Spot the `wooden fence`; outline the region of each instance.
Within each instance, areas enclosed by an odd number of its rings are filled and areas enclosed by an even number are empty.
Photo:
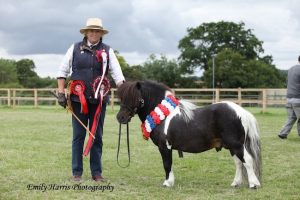
[[[177,98],[182,99],[188,100],[194,103],[199,105],[210,104],[216,102],[227,100],[228,101],[232,101],[242,106],[257,106],[262,108],[262,112],[267,112],[267,107],[274,106],[281,106],[285,105],[286,101],[286,89],[245,89],[241,88],[231,89],[220,88],[214,89],[203,89],[182,88],[173,90]],[[14,88],[12,89],[0,89],[0,106],[5,106],[14,107],[22,105],[32,105],[36,107],[43,105],[58,105],[57,99],[50,93],[57,90],[52,88],[40,89],[26,89]],[[110,94],[110,105],[114,110],[114,105],[120,101],[116,98],[116,89],[111,89]]]

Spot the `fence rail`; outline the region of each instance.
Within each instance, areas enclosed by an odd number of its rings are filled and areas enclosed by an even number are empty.
[[[197,104],[210,104],[216,102],[227,100],[228,101],[232,101],[240,105],[245,105],[258,106],[262,108],[262,112],[266,112],[268,106],[280,106],[285,105],[286,101],[286,89],[261,89],[253,88],[249,89],[239,88],[218,88],[214,89],[180,88],[173,89],[173,90],[177,98],[184,99]],[[57,90],[53,88],[33,89],[7,88],[5,89],[0,89],[0,105],[4,106],[15,107],[21,105],[32,105],[36,107],[43,105],[58,105],[57,99],[50,92],[57,92]],[[114,110],[114,105],[120,101],[116,97],[116,90],[114,87],[110,92],[110,105]]]

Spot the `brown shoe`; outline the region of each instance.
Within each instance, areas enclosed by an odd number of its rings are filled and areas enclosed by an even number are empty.
[[[81,176],[79,175],[74,175],[73,177],[73,181],[79,182],[80,180],[81,182]]]
[[[97,182],[105,182],[105,179],[100,175],[96,176],[92,176],[92,180],[93,180]]]

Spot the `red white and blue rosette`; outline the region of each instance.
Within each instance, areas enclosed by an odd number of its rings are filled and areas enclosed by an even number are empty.
[[[179,102],[174,96],[170,94],[165,97],[160,104],[157,105],[153,111],[152,110],[148,116],[147,114],[146,120],[142,123],[141,127],[143,134],[144,139],[148,140],[153,129],[158,125],[178,106]]]

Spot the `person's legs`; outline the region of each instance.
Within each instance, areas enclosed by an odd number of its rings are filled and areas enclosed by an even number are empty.
[[[102,164],[101,160],[102,156],[102,147],[103,145],[102,141],[103,129],[104,121],[106,109],[106,103],[103,103],[101,110],[101,113],[98,120],[97,131],[96,129],[95,139],[91,148],[90,153],[90,165],[91,173],[92,177],[97,177],[102,175]],[[92,114],[91,112],[90,119],[90,127],[91,127],[93,123],[94,113]],[[98,105],[92,105],[94,111],[95,111]]]
[[[299,121],[300,115],[300,104],[298,103],[296,104],[292,104],[293,108],[293,109],[298,120],[297,123],[297,130],[299,137],[300,135],[300,119]]]
[[[291,104],[287,104],[286,107],[288,115],[288,118],[285,124],[278,135],[281,138],[286,138],[287,136],[290,132],[293,126],[293,125],[297,119],[296,115],[293,109]]]
[[[72,145],[72,170],[73,176],[81,176],[83,171],[83,164],[82,160],[83,148],[86,132],[86,130],[77,120],[73,115],[72,117],[73,136]],[[72,108],[75,115],[86,125],[87,125],[88,117],[80,112],[81,110],[81,104],[77,102],[72,102]]]

